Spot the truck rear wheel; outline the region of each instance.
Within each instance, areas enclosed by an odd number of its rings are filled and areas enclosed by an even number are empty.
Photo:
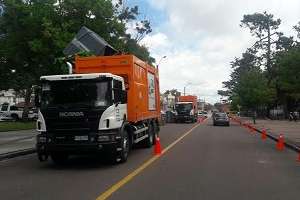
[[[13,120],[14,121],[18,121],[19,119],[18,115],[16,114],[12,114],[11,116]]]
[[[193,123],[197,122],[196,121],[196,117],[193,117]]]
[[[155,133],[154,128],[152,124],[153,123],[149,123],[147,134],[148,134],[148,137],[145,139],[144,144],[145,147],[148,148],[152,147],[152,146],[154,143],[154,139]]]

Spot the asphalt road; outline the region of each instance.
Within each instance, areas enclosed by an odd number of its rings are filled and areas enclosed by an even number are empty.
[[[0,132],[0,154],[3,154],[15,151],[26,149],[34,148],[35,144],[35,138],[37,134],[38,133],[34,130],[23,130],[21,131],[16,131]]]
[[[296,161],[297,153],[287,150],[278,153],[272,140],[262,141],[258,135],[252,135],[242,128],[236,125],[228,127],[214,127],[209,120],[196,128],[165,153],[123,186],[112,194],[109,199],[126,199],[130,200],[153,199],[249,199],[298,199],[300,194],[300,163]],[[95,199],[113,185],[129,174],[152,157],[152,149],[136,149],[131,154],[127,163],[118,165],[111,165],[99,160],[91,158],[74,158],[65,167],[58,167],[50,162],[44,163],[39,163],[34,155],[27,156],[0,162],[0,199],[57,199]],[[169,124],[161,129],[161,144],[166,147],[192,128],[193,124]]]

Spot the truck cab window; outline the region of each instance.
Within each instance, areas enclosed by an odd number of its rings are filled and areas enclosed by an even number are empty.
[[[113,88],[115,89],[122,90],[122,82],[118,80],[113,80]]]
[[[124,95],[125,91],[122,88],[122,82],[118,80],[113,80],[113,86],[114,98],[114,102],[117,103],[125,103],[124,100]]]
[[[7,111],[8,109],[8,104],[3,104],[1,108],[1,111]]]
[[[15,106],[11,106],[10,109],[12,111],[18,111],[18,108]]]

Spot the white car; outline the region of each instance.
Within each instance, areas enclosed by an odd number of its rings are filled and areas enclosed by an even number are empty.
[[[4,120],[9,120],[14,119],[12,120],[17,120],[22,118],[23,111],[21,110],[17,107],[13,105],[9,105],[8,103],[5,103],[0,106],[0,111],[1,119]]]
[[[9,105],[8,103],[3,103],[5,104],[0,105],[0,121],[3,121],[12,120],[16,121],[22,118],[23,113],[23,109],[21,108],[19,108],[13,105]],[[30,110],[28,114],[28,119],[37,119],[37,112],[33,111],[35,110]]]
[[[207,118],[208,116],[208,112],[207,111],[203,111],[202,114],[203,117]]]

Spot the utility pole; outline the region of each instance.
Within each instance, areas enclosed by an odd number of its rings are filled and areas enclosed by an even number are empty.
[[[184,97],[186,93],[186,87],[192,83],[188,82],[184,87]]]

